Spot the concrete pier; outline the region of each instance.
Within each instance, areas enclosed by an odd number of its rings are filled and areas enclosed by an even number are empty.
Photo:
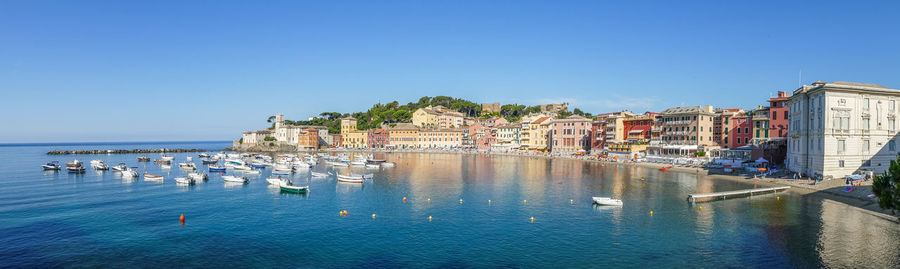
[[[783,186],[779,187],[760,188],[740,190],[734,191],[718,192],[702,194],[693,194],[689,195],[687,199],[691,202],[696,202],[697,199],[718,199],[716,198],[726,199],[730,197],[743,196],[752,196],[753,194],[768,193],[773,193],[781,190],[785,190],[791,188],[788,186]]]
[[[211,150],[203,149],[133,149],[131,150],[118,149],[114,150],[76,150],[70,151],[62,150],[58,150],[47,152],[47,155],[58,155],[81,154],[121,154],[144,153],[173,153],[196,152],[208,152]]]

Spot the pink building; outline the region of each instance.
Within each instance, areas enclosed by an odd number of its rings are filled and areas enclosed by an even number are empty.
[[[788,93],[779,91],[777,97],[771,98],[768,100],[769,104],[769,137],[771,138],[786,137],[788,129],[788,109],[787,102],[790,97]]]
[[[592,120],[577,115],[573,115],[563,119],[557,119],[552,122],[550,128],[550,137],[548,141],[548,147],[552,153],[565,154],[574,154],[580,152],[586,152],[591,147],[591,140]]]

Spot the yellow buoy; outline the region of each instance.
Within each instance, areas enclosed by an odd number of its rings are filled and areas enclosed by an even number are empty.
[[[574,204],[574,200],[570,200],[570,204]]]
[[[531,222],[534,222],[534,218],[533,215],[530,219]]]
[[[523,200],[523,204],[527,204],[527,200]]]
[[[429,216],[428,219],[428,221],[432,221],[432,216]]]
[[[460,199],[459,202],[461,205],[463,203],[463,199]]]
[[[489,204],[493,202],[489,199],[489,201],[488,199]]]
[[[699,206],[699,210],[703,211],[701,210],[703,209],[702,206]]]
[[[372,217],[373,219],[376,218],[376,214],[372,214]]]
[[[653,215],[653,211],[652,210],[648,213],[652,216]]]
[[[775,197],[778,199],[776,200],[780,200],[780,196]]]

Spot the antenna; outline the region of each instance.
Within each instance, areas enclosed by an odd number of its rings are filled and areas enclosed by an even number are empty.
[[[802,87],[802,69],[799,70],[798,79],[798,88]]]

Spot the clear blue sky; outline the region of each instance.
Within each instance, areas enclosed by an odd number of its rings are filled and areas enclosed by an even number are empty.
[[[801,68],[805,85],[817,80],[868,82],[900,89],[900,1],[868,2],[813,1],[805,3],[713,1],[709,2],[581,1],[284,1],[23,1],[0,1],[0,86],[4,102],[0,109],[0,142],[215,140],[237,139],[241,130],[264,128],[266,116],[282,112],[289,119],[301,120],[324,111],[351,112],[365,110],[376,101],[414,101],[421,96],[448,95],[477,101],[528,104],[565,101],[592,114],[623,109],[659,111],[671,106],[708,104],[720,107],[756,107],[775,91],[796,89]]]

